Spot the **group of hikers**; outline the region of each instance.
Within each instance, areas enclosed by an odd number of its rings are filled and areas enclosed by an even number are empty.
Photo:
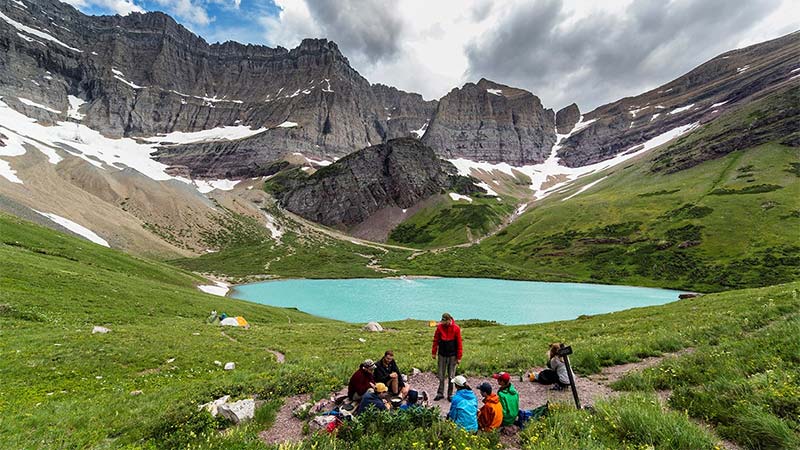
[[[456,374],[456,368],[461,361],[463,350],[460,328],[449,313],[444,313],[436,327],[432,347],[432,357],[437,360],[438,389],[434,401],[445,399],[445,383],[447,387],[446,397],[451,403],[447,418],[468,431],[490,431],[518,423],[519,409],[519,395],[511,380],[510,374],[504,371],[492,375],[497,382],[497,392],[489,382],[482,382],[477,388],[483,402],[482,407],[478,408],[478,399],[464,376]],[[371,407],[381,411],[422,407],[419,402],[426,404],[428,399],[427,392],[420,393],[410,388],[405,377],[399,370],[392,351],[388,349],[378,362],[368,359],[362,362],[349,381],[347,397],[355,404],[354,414],[357,415]],[[529,381],[553,386],[558,391],[571,384],[566,364],[559,353],[562,343],[550,344],[547,354],[547,368],[537,373],[530,373]]]

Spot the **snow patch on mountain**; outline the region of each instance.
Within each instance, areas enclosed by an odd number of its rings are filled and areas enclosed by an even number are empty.
[[[486,91],[491,94],[499,96],[503,96],[502,91],[501,89],[487,89]]]
[[[427,129],[428,125],[429,125],[429,121],[426,121],[421,128],[420,128],[416,130],[411,130],[410,133],[416,135],[418,139],[421,139]]]
[[[613,158],[586,166],[571,168],[560,164],[560,158],[556,155],[562,144],[570,136],[583,129],[594,120],[583,122],[583,115],[579,123],[566,135],[557,134],[557,139],[548,158],[541,164],[514,167],[506,163],[495,164],[484,162],[476,162],[461,158],[450,160],[462,175],[470,175],[473,170],[488,172],[498,171],[513,176],[520,174],[528,176],[531,180],[530,188],[534,191],[534,199],[542,199],[566,186],[573,181],[586,175],[607,169],[644,153],[677,137],[697,127],[698,123],[694,123],[674,128],[651,139],[642,144],[634,146],[621,152]],[[548,183],[559,179],[563,180],[547,188],[543,187]]]
[[[16,111],[0,99],[0,131],[7,137],[6,146],[0,149],[0,156],[15,156],[25,154],[24,144],[37,149],[47,156],[51,164],[55,164],[62,160],[57,151],[62,151],[83,159],[98,168],[120,170],[129,167],[156,181],[175,180],[196,186],[201,192],[216,189],[231,190],[238,182],[227,180],[193,180],[169,175],[165,171],[168,166],[152,159],[151,155],[159,145],[152,143],[142,143],[130,138],[111,139],[82,124],[71,122],[59,122],[51,126],[45,126],[30,118]]]
[[[601,178],[584,186],[578,190],[578,191],[567,197],[562,199],[561,201],[565,201],[570,199],[584,192],[599,183],[609,177],[605,176]]]
[[[685,106],[676,108],[669,112],[668,114],[672,115],[675,114],[680,113],[687,110],[691,109],[694,105],[694,103]]]
[[[456,193],[450,193],[448,194],[453,201],[457,201],[462,200],[472,203],[473,200],[470,197]]]
[[[0,18],[21,32],[47,40],[70,50],[81,53],[83,52],[82,50],[72,47],[66,44],[49,34],[34,28],[22,24],[10,18],[1,12],[0,13]]]
[[[268,130],[268,128],[251,129],[251,127],[241,125],[239,126],[226,126],[193,132],[184,132],[178,131],[156,136],[144,138],[145,141],[151,142],[177,144],[229,140],[236,140],[253,136]]]
[[[134,89],[144,89],[144,87],[138,85],[125,79],[124,74],[120,71],[116,69],[112,69],[112,73],[114,73],[114,78],[120,81]]]
[[[69,105],[68,113],[68,117],[80,121],[85,117],[85,114],[80,113],[79,110],[86,102],[79,98],[70,94],[68,97]]]
[[[34,107],[48,111],[57,114],[61,114],[61,111],[57,110],[56,110],[45,105],[43,105],[33,101],[26,98],[18,97],[18,100],[22,103],[26,105]]]
[[[225,297],[230,288],[228,284],[220,281],[216,281],[214,285],[201,285],[197,286],[198,289],[206,293],[210,294]]]
[[[91,230],[75,222],[55,214],[42,212],[34,209],[35,212],[47,218],[69,230],[95,243],[106,247],[110,247],[109,243],[104,239]]]

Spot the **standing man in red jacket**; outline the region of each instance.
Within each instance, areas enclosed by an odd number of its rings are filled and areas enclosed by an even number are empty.
[[[437,325],[432,346],[432,357],[438,360],[438,365],[437,376],[439,380],[439,384],[435,401],[441,400],[444,396],[444,384],[446,379],[448,385],[447,398],[450,402],[453,391],[452,378],[456,376],[456,367],[460,362],[462,358],[462,341],[460,328],[449,313],[444,313],[439,324]]]

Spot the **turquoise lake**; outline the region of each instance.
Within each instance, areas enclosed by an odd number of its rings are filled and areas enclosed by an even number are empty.
[[[370,279],[298,280],[273,281],[236,286],[233,297],[267,305],[295,308],[314,315],[349,322],[390,321],[406,319],[438,320],[443,312],[449,312],[457,319],[477,319],[492,320],[505,324],[528,324],[573,319],[579,316],[612,312],[637,307],[664,304],[678,299],[679,291],[650,288],[570,283],[556,283],[467,278],[405,278],[401,279]]]

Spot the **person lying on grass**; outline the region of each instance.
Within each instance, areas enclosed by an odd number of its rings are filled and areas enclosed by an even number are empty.
[[[537,382],[546,385],[555,384],[554,390],[560,390],[570,385],[569,375],[563,357],[558,354],[562,344],[560,343],[552,343],[547,353],[547,368],[538,373],[531,373],[529,379],[533,382]]]
[[[374,373],[374,378],[376,382],[380,382],[386,384],[391,395],[403,398],[408,394],[409,386],[403,381],[401,373],[394,358],[394,354],[392,350],[387,350],[377,364]]]
[[[457,425],[468,431],[474,432],[478,430],[477,413],[478,415],[477,398],[467,383],[465,376],[459,375],[450,380],[457,390],[452,397],[452,402],[447,417]]]

